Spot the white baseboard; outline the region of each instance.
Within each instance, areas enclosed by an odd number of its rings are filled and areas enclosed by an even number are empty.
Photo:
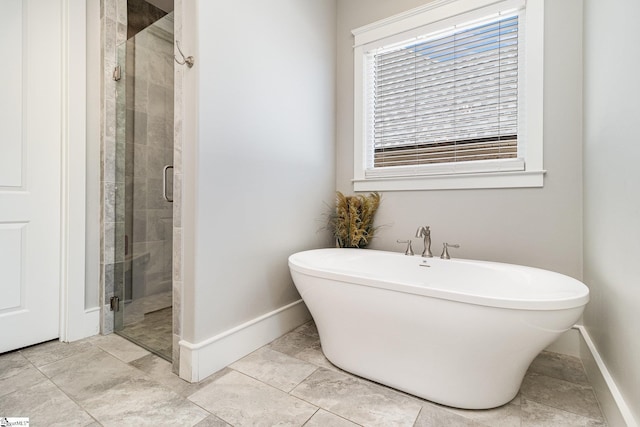
[[[311,316],[301,299],[292,303],[203,341],[194,344],[183,340],[179,341],[180,351],[180,377],[187,381],[198,382],[228,365],[270,342],[309,320]]]
[[[585,370],[599,402],[603,413],[609,426],[616,427],[638,427],[638,424],[625,401],[617,386],[597,350],[586,329],[581,325],[576,325],[574,328],[580,331],[581,343],[580,356],[582,360]]]

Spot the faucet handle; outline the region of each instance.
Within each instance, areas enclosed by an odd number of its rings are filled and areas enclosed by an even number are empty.
[[[448,249],[449,247],[454,248],[459,248],[460,246],[459,244],[455,244],[443,243],[443,249],[442,253],[440,257],[442,259],[449,259],[451,258],[448,252]]]
[[[408,240],[397,240],[397,243],[406,243],[407,245],[405,252],[405,255],[409,256],[413,256],[414,254],[412,247],[412,240],[410,239]]]

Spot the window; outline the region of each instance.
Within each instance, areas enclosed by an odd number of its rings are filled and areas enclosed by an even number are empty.
[[[542,163],[542,0],[530,0],[525,11],[524,1],[461,0],[455,1],[442,0],[354,31],[355,39],[355,172],[354,183],[356,191],[461,188],[529,187],[542,186],[544,172]]]

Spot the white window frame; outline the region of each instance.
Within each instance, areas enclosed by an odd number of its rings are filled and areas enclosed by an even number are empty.
[[[543,104],[544,0],[436,0],[425,5],[374,23],[352,30],[355,39],[354,54],[354,191],[382,191],[495,188],[542,187],[544,179],[543,158]],[[518,57],[523,76],[519,81],[519,117],[518,139],[523,141],[524,146],[518,148],[519,157],[524,158],[524,170],[510,171],[501,171],[499,166],[488,171],[470,168],[445,168],[428,175],[392,176],[366,173],[368,118],[367,87],[369,83],[365,77],[368,53],[372,50],[446,28],[459,23],[491,14],[526,7],[519,26],[524,35],[520,42],[524,41],[524,54]]]

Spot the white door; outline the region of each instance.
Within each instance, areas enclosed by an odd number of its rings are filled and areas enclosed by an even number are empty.
[[[59,334],[60,288],[61,153],[62,33],[61,0],[0,0],[0,52],[2,59],[0,70],[0,178],[0,353],[56,338]]]

